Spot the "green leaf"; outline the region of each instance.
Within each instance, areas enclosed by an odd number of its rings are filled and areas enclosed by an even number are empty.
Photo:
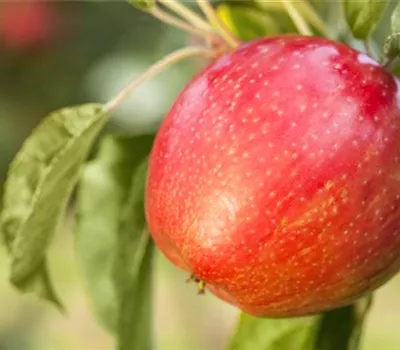
[[[11,256],[11,280],[21,291],[32,292],[61,306],[51,284],[48,273],[46,261],[46,251],[56,230],[79,174],[81,166],[89,151],[92,144],[107,120],[100,104],[90,104],[71,108],[66,108],[50,114],[31,135],[26,141],[10,166],[7,180],[4,189],[3,206],[1,216],[1,230]]]
[[[290,350],[294,349],[299,350],[303,350],[299,345],[305,343],[307,339],[314,330],[315,326],[315,318],[311,317],[282,319],[274,319],[256,318],[242,313],[239,324],[229,346],[229,350]]]
[[[226,6],[233,10],[237,9],[239,19],[243,16],[245,11],[249,11],[252,16],[246,16],[246,21],[241,21],[237,20],[237,25],[235,31],[238,35],[239,30],[247,30],[246,26],[252,27],[253,24],[247,22],[255,21],[258,26],[262,26],[265,32],[264,35],[269,35],[279,33],[293,33],[297,31],[292,21],[288,15],[285,7],[281,1],[265,0],[226,0]],[[328,32],[328,28],[319,14],[307,0],[297,0],[292,2],[292,4],[296,9],[300,15],[308,23],[318,32],[326,36],[332,35]],[[269,26],[267,31],[265,31],[265,26]],[[243,15],[238,12],[243,11]],[[231,29],[233,26],[228,25]],[[256,19],[253,18],[256,14]]]
[[[136,344],[140,344],[140,349],[147,350],[153,349],[152,330],[152,271],[154,248],[154,244],[148,233],[140,243],[137,254],[136,270],[132,276],[129,283],[125,283],[126,286],[123,295],[123,300],[121,304],[121,312],[118,325],[118,350],[129,350],[134,349]]]
[[[128,3],[139,9],[144,11],[148,11],[152,9],[156,4],[156,1],[154,0],[128,0]]]
[[[225,24],[236,36],[245,41],[250,41],[250,40],[268,35],[276,34],[280,31],[279,27],[273,18],[268,14],[255,8],[246,6],[235,6],[225,3],[217,7],[217,12],[219,16]]]
[[[287,14],[287,10],[282,1],[275,1],[255,0],[253,6],[260,10],[265,14],[271,15],[275,22],[279,24],[279,32],[283,33],[296,32],[296,29],[291,19]],[[297,0],[291,2],[301,17],[309,24],[319,32],[325,36],[330,36],[328,28],[318,12],[308,0]],[[249,6],[249,2],[245,3]]]
[[[145,182],[147,170],[147,162],[143,162],[139,167],[132,183],[130,194],[122,219],[122,223],[118,241],[118,253],[114,267],[114,273],[117,292],[120,301],[118,323],[118,350],[131,350],[139,343],[142,350],[152,350],[152,344],[152,282],[152,267],[153,243],[146,228],[144,209]]]
[[[389,1],[390,0],[342,0],[346,20],[354,36],[358,39],[364,40],[364,39],[368,38],[374,28],[379,21]]]
[[[316,335],[309,349],[328,350],[335,350],[339,349],[348,350],[358,349],[363,325],[368,311],[371,305],[372,297],[368,297],[363,299],[362,299],[355,304],[335,310],[327,312],[318,320]]]
[[[279,319],[269,319],[257,318],[242,314],[236,331],[229,345],[229,350],[250,350],[254,349],[263,350],[339,350],[353,350],[357,349],[360,341],[362,327],[371,303],[371,298],[365,298],[352,305],[326,312],[320,315],[293,318]]]
[[[398,3],[395,8],[392,14],[391,19],[391,27],[392,33],[400,33],[400,3]]]
[[[226,1],[216,6],[217,11],[220,17],[230,30],[232,30],[238,37],[243,36],[246,38],[254,37],[252,38],[280,33],[294,33],[296,29],[281,3],[276,1],[255,0],[255,1],[238,0],[236,1]],[[243,26],[250,26],[250,28],[243,28]]]
[[[134,343],[141,344],[141,349],[150,349],[151,281],[151,269],[152,245],[149,234],[147,233],[144,212],[144,190],[147,165],[145,160],[151,148],[154,136],[149,134],[141,136],[108,136],[103,140],[97,157],[85,167],[78,193],[76,238],[77,250],[95,313],[100,323],[107,329],[115,334],[118,342],[118,349],[131,349]]]
[[[323,31],[319,30],[323,35],[328,37],[334,40],[340,41],[344,34],[346,37],[348,34],[348,28],[347,24],[343,15],[343,10],[340,1],[332,1],[322,2],[319,0],[311,0],[309,6],[313,6],[320,15],[324,24],[324,26],[329,33],[329,35],[325,35]]]
[[[389,35],[385,43],[384,47],[384,51],[386,56],[391,58],[396,57],[400,55],[400,3],[398,3],[394,10],[392,15],[391,18],[391,35]]]
[[[312,4],[307,0],[297,0],[292,2],[294,7],[295,7],[299,13],[304,19],[321,33],[325,36],[329,37],[330,35],[329,31],[325,22],[321,17],[319,13],[315,8],[314,4]]]
[[[256,0],[225,0],[223,2],[231,6],[239,6],[254,7],[255,5]]]

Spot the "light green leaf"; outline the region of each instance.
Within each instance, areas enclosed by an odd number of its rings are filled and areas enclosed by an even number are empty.
[[[251,21],[253,16],[257,16],[256,23],[257,27],[265,28],[266,26],[270,26],[265,35],[272,34],[276,31],[276,33],[294,33],[296,29],[286,12],[280,1],[272,1],[256,0],[254,1],[239,1],[227,2],[220,6],[224,5],[232,9],[232,11],[237,12],[234,8],[238,8],[250,13],[250,18],[246,19],[246,23]],[[228,27],[236,33],[240,30],[242,30],[240,22],[232,23],[239,27],[235,29],[229,25],[229,19],[225,20]],[[263,19],[266,18],[266,23],[262,24]],[[220,16],[223,20],[224,13]],[[246,14],[245,17],[249,17]],[[240,13],[239,18],[240,20]]]
[[[119,349],[130,349],[135,342],[140,343],[143,350],[150,341],[151,287],[151,267],[152,243],[146,229],[144,213],[144,188],[147,165],[144,161],[150,151],[154,136],[149,134],[141,136],[108,136],[102,141],[98,156],[85,169],[78,193],[76,239],[77,249],[89,293],[97,318],[102,325],[115,334]]]
[[[323,313],[324,314],[304,317],[280,319],[275,319],[257,318],[242,314],[236,332],[230,342],[229,350],[250,350],[254,349],[263,350],[290,350],[294,349],[299,350],[354,350],[358,349],[364,321],[371,303],[371,298],[365,298],[352,305]]]
[[[324,20],[321,17],[318,11],[315,9],[314,4],[312,4],[307,0],[297,0],[292,3],[297,9],[299,13],[307,22],[324,35],[328,37],[331,35]]]
[[[147,11],[152,9],[156,4],[156,1],[154,0],[128,0],[129,3],[135,7],[141,10]]]
[[[239,324],[229,346],[229,350],[294,350],[292,349],[301,350],[300,344],[304,344],[314,331],[315,327],[315,317],[294,318],[284,319],[276,319],[256,318],[242,313]]]
[[[400,3],[398,3],[395,8],[392,14],[391,19],[391,27],[392,33],[400,33]]]
[[[219,16],[225,24],[236,36],[245,41],[249,41],[256,38],[279,33],[279,27],[273,18],[268,13],[261,11],[254,7],[236,6],[225,3],[217,7],[217,12]]]
[[[391,35],[389,35],[385,43],[384,48],[385,55],[391,58],[396,57],[400,55],[400,3],[398,3],[393,12],[391,18]]]
[[[320,30],[321,34],[334,40],[340,41],[343,38],[343,34],[347,35],[348,31],[348,27],[343,14],[343,10],[340,1],[326,1],[322,2],[319,0],[311,0],[309,6],[313,6],[316,10],[322,20],[325,31]],[[330,33],[326,36],[325,32]]]
[[[26,141],[10,166],[7,180],[4,189],[3,206],[1,216],[1,230],[4,236],[4,240],[10,252],[11,258],[11,281],[22,291],[34,293],[61,305],[51,286],[46,263],[46,251],[56,230],[79,174],[81,166],[89,151],[94,140],[106,123],[106,119],[101,105],[95,104],[90,104],[71,108],[66,108],[50,114],[31,135]]]
[[[239,6],[254,7],[255,5],[256,0],[224,0],[223,2],[231,6]]]
[[[275,21],[279,26],[281,33],[294,32],[296,31],[296,29],[287,13],[287,10],[282,1],[276,1],[254,0],[254,6],[265,14],[271,15]],[[291,3],[302,18],[309,24],[319,32],[325,36],[330,37],[331,35],[329,29],[314,6],[307,0],[296,0],[291,2]]]
[[[218,13],[229,29],[240,38],[245,41],[268,35],[273,35],[279,33],[295,32],[295,28],[291,20],[287,15],[286,10],[281,1],[272,1],[258,0],[252,1],[242,0],[230,1],[208,0],[217,7]],[[294,0],[293,4],[301,16],[320,33],[326,36],[330,36],[328,29],[323,20],[313,6],[308,0]],[[132,5],[142,10],[147,11],[151,10],[156,4],[156,0],[128,0]],[[187,5],[191,7],[197,7],[195,2],[188,2]]]
[[[342,2],[346,20],[354,36],[358,39],[364,40],[364,39],[368,38],[374,28],[379,21],[389,1],[390,0],[342,0]]]

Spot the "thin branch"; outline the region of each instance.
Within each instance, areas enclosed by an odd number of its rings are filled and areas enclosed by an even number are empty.
[[[159,0],[159,3],[163,4],[163,5],[179,15],[190,23],[195,27],[201,29],[211,31],[213,31],[213,28],[203,19],[195,12],[191,10],[177,1],[175,0]]]
[[[207,49],[203,47],[191,46],[193,47],[187,47],[183,49],[178,50],[166,56],[162,59],[154,64],[150,68],[135,79],[126,87],[105,105],[104,109],[106,113],[112,112],[118,106],[138,87],[142,84],[162,71],[169,66],[191,56],[196,56],[201,55],[211,57],[215,56],[215,51]]]
[[[303,18],[296,7],[292,4],[291,0],[281,0],[281,1],[287,12],[290,17],[295,25],[299,33],[303,35],[311,36],[312,32],[306,21]]]
[[[301,6],[303,14],[308,18],[309,22],[325,36],[325,37],[332,38],[333,36],[325,22],[321,17],[319,13],[315,9],[313,5],[310,2],[306,0],[302,0],[301,2],[297,2],[293,3],[293,6],[297,6],[297,7]]]
[[[234,48],[241,44],[240,42],[226,26],[221,20],[217,14],[216,14],[215,10],[211,5],[208,0],[197,0],[198,5],[205,15],[212,26],[216,28],[218,32],[228,45]]]
[[[147,11],[156,18],[167,24],[183,30],[190,34],[201,37],[207,39],[216,34],[207,29],[196,28],[191,25],[187,22],[165,12],[157,6],[155,6],[151,10]]]
[[[372,43],[369,37],[365,39],[364,42],[365,52],[366,50],[367,55],[374,59],[376,59],[376,58],[372,44]]]

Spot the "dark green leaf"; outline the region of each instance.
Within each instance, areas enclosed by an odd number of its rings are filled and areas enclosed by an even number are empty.
[[[4,190],[3,206],[1,216],[1,229],[11,256],[11,280],[20,290],[33,292],[54,302],[60,304],[51,286],[48,274],[45,258],[46,250],[56,230],[79,174],[82,163],[86,157],[94,140],[104,126],[106,119],[101,105],[90,104],[71,108],[66,108],[50,114],[32,134],[26,141],[12,163],[8,175]]]
[[[144,205],[144,188],[147,165],[144,161],[150,151],[153,140],[153,134],[135,137],[113,136],[106,137],[102,142],[98,156],[85,169],[78,193],[76,238],[78,254],[96,315],[100,323],[116,335],[119,349],[131,349],[133,344],[138,341],[144,350],[150,339],[150,328],[151,262],[152,244],[145,228]]]
[[[141,10],[147,11],[152,9],[155,5],[156,4],[156,0],[128,0],[129,3],[135,7]]]
[[[361,333],[367,312],[371,304],[371,297],[360,300],[358,303],[332,311],[326,312],[318,323],[316,336],[310,349],[325,350],[335,350],[339,349],[348,350],[355,350],[359,348]]]
[[[134,349],[135,344],[140,344],[140,349],[149,350],[153,348],[152,331],[152,267],[154,248],[154,244],[148,233],[138,247],[137,261],[136,263],[137,269],[131,279],[130,283],[126,283],[126,285],[121,306],[121,313],[119,318],[118,333],[118,350],[129,350]]]
[[[245,41],[250,41],[250,40],[268,35],[279,33],[279,27],[271,16],[267,13],[253,7],[245,6],[234,6],[225,3],[219,6],[217,9],[218,14],[227,27],[239,38]]]
[[[130,350],[139,344],[142,350],[152,350],[152,344],[152,272],[153,243],[146,228],[144,208],[145,181],[147,169],[147,162],[143,162],[135,174],[127,204],[122,219],[122,224],[118,239],[118,253],[114,266],[114,273],[117,292],[120,301],[119,310],[117,339],[118,338],[117,350]]]
[[[374,28],[379,21],[389,1],[390,0],[342,0],[346,20],[354,36],[359,39],[364,39],[368,38]]]
[[[391,57],[389,58],[395,57],[400,55],[400,3],[398,3],[394,10],[392,15],[391,18],[391,34],[387,39],[385,43],[384,50],[386,56]]]
[[[268,319],[256,318],[242,314],[237,330],[231,341],[229,348],[231,350],[290,350],[294,349],[299,350],[354,350],[358,349],[362,328],[367,312],[369,308],[371,299],[367,298],[359,301],[353,305],[326,312],[324,314],[304,317],[281,319]]]

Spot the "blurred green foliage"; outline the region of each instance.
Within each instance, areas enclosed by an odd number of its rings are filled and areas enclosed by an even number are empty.
[[[10,50],[0,44],[0,180],[3,180],[6,169],[11,159],[23,141],[39,120],[54,109],[94,101],[104,102],[124,86],[124,84],[162,56],[185,43],[186,38],[182,33],[166,27],[158,21],[122,2],[115,3],[103,2],[61,2],[51,4],[56,23],[55,36],[51,42],[40,48],[21,50]],[[131,130],[139,124],[141,128],[155,128],[163,113],[179,90],[194,71],[190,64],[182,64],[139,89],[137,95],[141,98],[132,98],[132,104],[128,103],[129,113],[123,110],[116,116],[111,124],[111,128],[123,130],[127,127]],[[160,93],[160,103],[154,99],[153,91]],[[132,107],[134,103],[139,101],[138,106]]]

